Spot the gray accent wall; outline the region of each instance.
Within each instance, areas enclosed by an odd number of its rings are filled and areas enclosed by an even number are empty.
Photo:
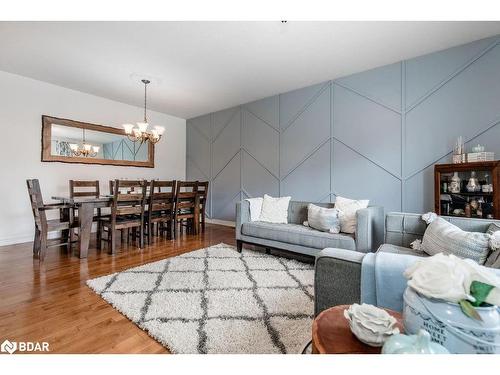
[[[336,195],[360,199],[370,199],[372,204],[381,205],[388,211],[425,212],[433,209],[433,164],[450,162],[453,145],[458,136],[464,136],[469,147],[480,142],[500,158],[500,36],[479,41],[270,97],[187,120],[187,178],[211,181],[208,215],[214,219],[234,221],[235,203],[244,198],[261,196],[265,193],[275,196],[291,195],[292,199],[319,202],[333,202]]]

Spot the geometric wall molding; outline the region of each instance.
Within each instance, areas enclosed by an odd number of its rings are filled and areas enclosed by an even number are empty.
[[[275,196],[291,195],[294,200],[333,202],[338,195],[359,199],[370,199],[371,203],[384,206],[387,211],[425,212],[433,209],[433,164],[450,162],[450,155],[456,136],[464,136],[467,148],[480,142],[500,158],[500,37],[496,36],[446,50],[314,85],[187,120],[187,178],[211,181],[208,215],[216,219],[234,221],[235,203],[241,199],[269,194]]]
[[[357,152],[397,177],[401,177],[401,115],[375,102],[335,84],[334,91],[334,98],[335,108],[333,121],[335,125],[334,127],[333,136]]]
[[[371,99],[376,102],[389,108],[396,112],[400,113],[401,109],[401,63],[398,63],[384,66],[335,80],[338,85],[350,88],[360,94]]]

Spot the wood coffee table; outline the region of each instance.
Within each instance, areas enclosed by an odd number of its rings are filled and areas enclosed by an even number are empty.
[[[349,309],[349,305],[339,305],[326,310],[322,312],[314,319],[312,329],[312,350],[313,354],[380,354],[382,347],[372,347],[361,342],[352,334],[347,320],[343,314],[345,309]],[[403,332],[402,319],[401,314],[390,310],[384,309],[398,320],[397,325],[401,332]]]

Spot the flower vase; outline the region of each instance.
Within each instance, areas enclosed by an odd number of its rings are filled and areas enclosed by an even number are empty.
[[[417,334],[420,329],[424,329],[430,333],[432,340],[446,348],[450,353],[471,354],[500,354],[500,312],[497,306],[475,308],[483,321],[478,321],[466,316],[458,304],[427,298],[416,292],[411,287],[407,287],[404,293],[403,322],[406,334]]]

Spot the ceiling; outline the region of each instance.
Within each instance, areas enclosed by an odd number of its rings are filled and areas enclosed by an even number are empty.
[[[0,22],[0,70],[18,74],[73,89],[134,105],[142,106],[143,89],[140,79],[146,77],[153,81],[149,89],[149,108],[183,118],[189,118],[291,90],[476,40],[500,33],[500,22],[289,22],[185,22]]]

